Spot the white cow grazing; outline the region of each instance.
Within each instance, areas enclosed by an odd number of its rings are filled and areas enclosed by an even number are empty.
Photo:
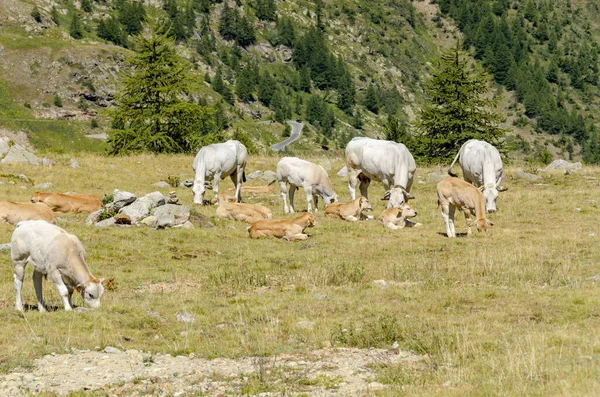
[[[355,200],[356,186],[360,179],[360,193],[368,199],[368,187],[371,180],[381,181],[386,191],[384,199],[389,199],[387,208],[400,207],[404,202],[414,198],[410,193],[416,169],[416,164],[412,155],[403,144],[390,141],[372,139],[365,137],[355,137],[346,145],[346,163],[348,174],[350,196]]]
[[[451,165],[448,171],[449,176],[457,177],[457,175],[451,172],[452,165],[458,160],[463,172],[463,176],[464,180],[479,188],[482,192],[486,201],[486,212],[496,212],[496,200],[499,192],[507,190],[506,188],[499,186],[503,173],[503,164],[499,153],[497,149],[487,142],[473,139],[468,141],[462,146]]]
[[[86,304],[93,308],[98,308],[104,291],[102,284],[104,280],[95,278],[91,273],[85,259],[86,254],[83,246],[77,237],[68,233],[64,230],[43,220],[31,220],[18,223],[11,239],[11,257],[14,267],[14,284],[16,291],[16,308],[22,312],[23,306],[21,293],[24,275],[24,268],[28,261],[34,268],[33,281],[38,302],[38,310],[42,312],[46,311],[43,300],[42,289],[42,275],[46,275],[56,285],[64,304],[65,310],[72,310],[71,297],[74,289],[78,291]]]
[[[337,202],[338,198],[326,171],[319,165],[294,157],[284,157],[279,162],[276,169],[276,180],[270,183],[278,182],[280,186],[280,191],[284,206],[284,213],[294,213],[294,191],[300,187],[304,189],[308,205],[308,211],[312,212],[311,201],[314,201],[315,212],[317,210],[318,196],[321,196],[327,205],[333,202]],[[286,183],[289,183],[289,199],[290,203],[289,208],[286,199]]]
[[[193,163],[193,168],[195,172],[195,178],[193,187],[194,203],[203,204],[203,198],[206,186],[205,183],[212,180],[215,197],[218,197],[218,187],[219,181],[229,175],[235,186],[236,190],[235,196],[237,202],[241,202],[241,186],[246,180],[244,171],[246,166],[247,150],[243,144],[236,140],[230,140],[224,143],[213,144],[202,147],[196,156]]]

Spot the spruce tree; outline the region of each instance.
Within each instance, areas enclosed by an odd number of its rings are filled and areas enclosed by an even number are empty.
[[[501,145],[505,131],[498,126],[502,119],[495,109],[497,100],[488,98],[489,90],[489,79],[486,73],[478,69],[471,71],[465,56],[458,45],[454,48],[444,52],[439,63],[433,71],[431,77],[425,86],[428,102],[419,112],[415,126],[419,132],[417,154],[434,160],[447,160],[454,156],[464,142],[472,138],[484,140],[496,146]]]
[[[122,88],[116,95],[116,107],[109,112],[113,125],[121,127],[109,132],[108,142],[108,152],[113,155],[139,151],[164,152],[190,152],[196,150],[203,136],[214,132],[214,110],[196,104],[185,99],[189,96],[193,79],[189,74],[190,66],[185,59],[176,53],[173,40],[160,32],[162,28],[155,26],[150,33],[137,38],[135,43],[136,53],[128,59],[130,73],[122,78]]]
[[[247,102],[253,100],[253,96],[254,88],[256,83],[253,74],[252,66],[250,65],[243,69],[239,75],[237,79],[235,88],[237,97],[240,101]]]
[[[344,67],[341,72],[341,74],[338,78],[338,89],[337,87],[338,97],[337,104],[339,108],[347,113],[351,114],[351,110],[355,104],[355,100],[356,92],[354,82],[351,75],[349,71]]]
[[[267,72],[266,72],[259,77],[258,92],[258,100],[262,102],[264,105],[269,106],[272,98],[275,91],[276,86],[276,82],[274,78]]]
[[[79,12],[75,10],[74,12],[73,10],[71,22],[69,28],[69,32],[71,36],[75,39],[79,39],[83,38],[84,29],[83,27],[83,23],[81,19],[81,16]]]
[[[220,35],[226,40],[233,40],[237,37],[236,30],[237,24],[236,11],[229,7],[228,1],[225,1],[223,6],[219,20],[218,29]]]
[[[126,0],[121,0],[117,5],[119,21],[122,23],[126,32],[131,35],[136,35],[140,33],[142,29],[142,25],[146,18],[145,10],[141,2]]]
[[[362,104],[370,111],[376,114],[378,114],[380,106],[379,90],[375,85],[371,84],[367,88]]]
[[[81,0],[81,8],[84,12],[89,13],[93,11],[93,9],[92,0]]]
[[[269,21],[274,21],[277,19],[276,14],[276,7],[275,0],[256,0],[256,15],[259,19]]]
[[[58,11],[58,10],[54,4],[51,9],[51,18],[54,23],[58,26],[60,25],[60,14]]]
[[[127,43],[127,35],[122,29],[121,25],[115,17],[111,17],[106,20],[101,20],[98,22],[97,33],[98,37],[111,42],[117,45],[125,46]]]

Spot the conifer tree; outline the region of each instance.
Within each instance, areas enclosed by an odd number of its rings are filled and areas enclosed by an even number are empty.
[[[380,104],[379,92],[375,85],[371,84],[367,88],[362,104],[370,111],[376,114],[379,112]]]
[[[259,79],[258,90],[258,98],[264,105],[269,106],[272,98],[275,91],[276,86],[276,82],[274,78],[267,72],[266,72],[261,75]]]
[[[84,12],[89,13],[93,11],[93,9],[92,0],[81,0],[81,8]]]
[[[140,33],[142,29],[142,25],[146,18],[145,10],[141,2],[126,0],[121,0],[117,5],[119,20],[123,25],[126,32],[131,35],[136,35]]]
[[[225,1],[223,6],[219,20],[218,29],[220,35],[226,40],[234,40],[236,37],[236,26],[237,24],[236,11],[229,7],[228,1]]]
[[[420,134],[418,138],[418,149],[416,154],[438,160],[447,160],[458,151],[463,143],[469,139],[482,139],[496,146],[501,145],[505,131],[498,126],[502,119],[495,109],[497,100],[486,98],[490,88],[488,76],[481,70],[470,71],[464,54],[459,49],[459,44],[454,48],[444,52],[439,63],[432,73],[432,77],[426,84],[426,93],[429,100],[419,113],[415,125]]]
[[[275,0],[256,0],[256,15],[259,19],[269,21],[274,21],[277,19],[276,14],[276,7]]]
[[[72,16],[71,22],[69,28],[69,32],[71,36],[75,39],[79,39],[83,38],[84,29],[83,27],[83,23],[81,19],[81,16],[77,10],[73,11]]]
[[[125,46],[127,44],[126,33],[122,29],[121,25],[117,19],[113,17],[111,17],[106,20],[99,20],[97,28],[97,33],[98,37],[111,42],[117,45]]]
[[[351,75],[347,69],[343,66],[343,62],[340,57],[342,65],[338,79],[337,86],[338,86],[337,90],[338,94],[337,106],[342,110],[350,114],[352,108],[355,104],[355,100],[356,92],[354,82]]]
[[[293,47],[295,40],[295,33],[294,24],[292,20],[289,16],[283,16],[276,21],[276,28],[278,33],[278,37],[277,39],[279,44],[282,44],[288,47]]]
[[[60,25],[60,14],[58,11],[58,10],[54,4],[51,9],[51,18],[54,23],[58,26]]]
[[[254,88],[256,83],[253,74],[252,66],[250,65],[243,69],[239,75],[237,79],[235,88],[237,97],[241,101],[247,102],[253,100],[253,94]]]
[[[120,127],[109,132],[108,142],[108,154],[121,154],[140,151],[163,152],[188,152],[196,150],[203,136],[214,132],[214,110],[186,100],[190,93],[192,79],[189,73],[190,67],[185,59],[176,53],[173,40],[161,33],[162,27],[154,26],[151,33],[138,37],[135,43],[136,53],[128,59],[130,73],[123,78],[123,86],[116,96],[116,107],[110,111],[112,124]]]

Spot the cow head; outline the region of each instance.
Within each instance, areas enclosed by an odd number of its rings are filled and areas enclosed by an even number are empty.
[[[75,289],[80,293],[85,303],[92,308],[96,308],[100,307],[100,299],[104,292],[104,288],[102,284],[105,279],[99,279],[93,278],[87,282],[78,284]]]
[[[418,215],[417,214],[416,208],[412,207],[406,202],[400,207],[400,210],[398,216],[400,216],[406,218],[412,218]]]
[[[481,232],[487,233],[488,229],[493,226],[494,226],[494,223],[484,218],[480,219],[478,219],[475,223],[475,225],[478,231]]]
[[[362,196],[361,195],[358,199],[360,211],[372,211],[372,206],[366,197]]]
[[[205,190],[207,189],[212,190],[212,186],[210,183],[197,181],[195,179],[192,189],[194,200],[193,198],[194,203],[203,205],[203,199]]]
[[[31,201],[32,203],[41,202],[42,200],[42,194],[39,192],[35,192],[31,197]]]
[[[391,189],[387,191],[381,199],[384,200],[389,200],[387,207],[388,209],[394,207],[399,207],[410,199],[414,199],[414,196],[409,193],[404,187],[397,185]]]

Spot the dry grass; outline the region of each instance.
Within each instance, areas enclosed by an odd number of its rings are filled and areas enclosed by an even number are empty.
[[[540,186],[530,182],[508,180],[498,202],[499,213],[490,216],[496,225],[489,235],[476,235],[449,240],[436,205],[435,184],[415,184],[413,190],[422,228],[388,231],[374,221],[350,223],[324,217],[320,211],[308,242],[288,243],[274,239],[249,240],[245,224],[214,219],[215,229],[173,230],[156,231],[145,227],[100,229],[84,226],[85,215],[62,215],[60,226],[79,236],[87,249],[89,265],[96,276],[114,278],[116,290],[106,292],[101,310],[80,313],[59,311],[43,314],[28,310],[23,316],[13,309],[12,266],[6,251],[0,273],[0,362],[5,372],[42,354],[107,345],[175,354],[194,352],[204,357],[262,355],[315,349],[331,343],[335,346],[390,347],[395,340],[404,349],[427,356],[419,364],[399,367],[381,366],[377,381],[392,385],[389,394],[465,394],[554,395],[593,394],[600,386],[600,281],[589,278],[600,273],[598,209],[591,200],[600,200],[598,182],[589,177],[600,178],[600,168],[585,168],[574,175],[546,175]],[[78,157],[81,169],[68,168],[68,157],[60,158],[55,168],[3,167],[3,174],[26,174],[37,182],[53,182],[56,190],[103,194],[119,188],[141,195],[156,189],[150,184],[183,173],[181,179],[192,178],[192,156],[144,156],[122,158]],[[343,166],[341,159],[311,158],[316,162],[331,162],[331,179],[343,200],[349,197],[344,180],[334,174]],[[20,189],[18,180],[15,185],[0,185],[0,198],[21,201],[27,200],[33,189]],[[276,195],[247,197],[247,201],[269,206],[276,217],[283,216],[280,198]],[[250,158],[247,171],[274,169],[277,158]],[[377,216],[384,207],[381,184],[372,184],[370,197]],[[50,305],[62,306],[53,284],[44,281],[45,297]],[[35,303],[30,267],[24,289],[25,303]],[[176,314],[182,310],[192,314],[197,320],[193,325],[176,322]],[[13,226],[0,225],[0,242],[9,242]],[[190,189],[174,188],[185,204],[192,205]],[[204,215],[213,216],[216,207],[194,207]],[[295,198],[298,209],[307,207],[302,193]],[[297,325],[302,321],[315,322],[312,330]],[[456,231],[465,232],[464,221],[459,217]],[[386,280],[387,289],[371,283],[381,279]],[[417,176],[424,177],[430,169],[420,169]],[[232,185],[226,179],[223,191]]]

